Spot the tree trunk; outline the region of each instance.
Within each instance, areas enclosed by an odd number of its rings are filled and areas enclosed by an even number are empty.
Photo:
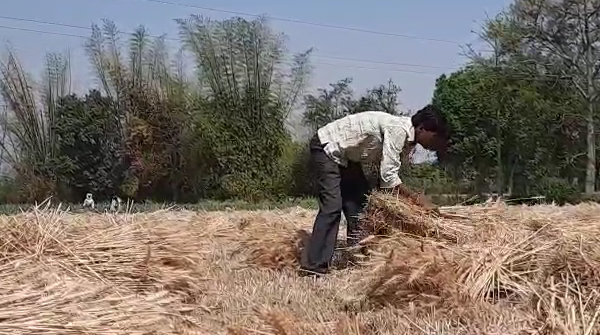
[[[514,187],[514,164],[512,164],[510,170],[507,183],[508,188],[507,192],[509,196],[512,196]]]
[[[593,101],[588,101],[587,133],[587,159],[586,174],[585,189],[585,193],[589,195],[595,192],[596,166],[596,153],[594,121],[594,105]]]
[[[587,144],[587,162],[586,171],[585,192],[588,196],[595,192],[596,166],[596,150],[594,122],[594,105],[596,94],[594,84],[595,61],[592,52],[592,43],[590,40],[590,33],[589,22],[585,20],[585,39],[584,39],[586,46],[586,62],[587,92],[586,101],[588,105],[587,126],[587,132],[586,136]],[[586,12],[587,10],[587,1],[586,3]]]
[[[499,197],[503,194],[505,185],[504,184],[504,175],[502,157],[502,147],[503,143],[502,138],[502,133],[499,122],[500,118],[500,111],[498,106],[496,118],[497,117],[498,122],[497,131],[497,137],[500,142],[498,144],[496,150],[496,162],[497,166],[496,167],[497,173],[496,186],[496,190]]]

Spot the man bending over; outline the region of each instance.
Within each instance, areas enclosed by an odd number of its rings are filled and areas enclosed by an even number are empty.
[[[322,274],[326,273],[334,253],[342,210],[347,220],[347,239],[349,247],[358,244],[358,216],[366,204],[367,194],[371,189],[362,169],[361,162],[377,162],[380,171],[379,188],[385,189],[411,197],[430,209],[435,208],[423,198],[417,196],[404,187],[398,174],[401,164],[401,154],[419,144],[426,149],[440,153],[446,148],[448,135],[446,122],[437,110],[429,104],[411,117],[394,115],[378,111],[368,111],[350,115],[334,121],[320,128],[310,142],[311,159],[318,188],[319,209],[302,263],[301,269],[311,273]]]

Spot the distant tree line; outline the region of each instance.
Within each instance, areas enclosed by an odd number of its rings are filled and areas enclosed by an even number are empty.
[[[287,123],[292,113],[301,109],[303,125],[312,132],[326,123],[349,114],[376,109],[397,115],[401,89],[391,81],[357,95],[351,88],[352,78],[345,78],[311,95],[304,92],[311,75],[311,48],[288,59],[283,35],[273,30],[263,18],[250,21],[239,18],[217,21],[198,16],[177,20],[183,45],[179,52],[171,53],[164,38],[151,37],[144,27],[139,27],[126,41],[110,20],[94,26],[85,46],[99,85],[81,97],[70,92],[70,61],[65,55],[48,54],[44,76],[34,81],[11,51],[0,64],[0,92],[8,113],[0,115],[2,159],[11,169],[11,176],[3,183],[2,202],[34,202],[52,195],[64,201],[80,201],[88,191],[101,200],[114,194],[137,200],[193,202],[203,199],[241,199],[255,201],[313,194],[306,142],[295,140]],[[453,129],[450,153],[443,161],[406,167],[402,172],[409,185],[431,194],[507,194],[518,198],[541,194],[559,202],[576,201],[580,194],[595,195],[597,180],[597,130],[600,24],[600,0],[576,0],[547,2],[516,0],[510,7],[483,25],[480,35],[492,51],[483,55],[469,51],[470,61],[461,70],[439,77],[431,102],[443,112]],[[192,56],[196,71],[190,76],[183,62],[185,53]]]

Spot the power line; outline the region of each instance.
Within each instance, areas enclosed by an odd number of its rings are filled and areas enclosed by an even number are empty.
[[[62,33],[46,31],[24,28],[1,25],[0,24],[0,29],[3,29],[21,31],[28,32],[45,34],[63,36],[81,38],[89,38],[86,36],[78,35],[74,34]]]
[[[342,60],[349,61],[364,62],[377,64],[388,65],[394,65],[414,67],[419,67],[426,68],[456,70],[460,69],[460,67],[446,67],[430,65],[415,64],[407,63],[390,62],[371,60],[360,59],[340,57],[332,56],[318,55],[314,55],[315,57],[331,59],[336,60]]]
[[[385,65],[403,66],[412,67],[428,68],[449,70],[458,69],[461,67],[446,67],[430,65],[408,63],[396,62],[389,62],[373,60],[349,58],[315,54],[314,57],[336,60],[352,61],[357,62],[371,63]],[[0,15],[0,19],[11,20],[16,21],[50,25],[54,26],[79,29],[90,31],[92,30],[92,28],[84,26],[63,23],[15,17],[5,16]],[[182,40],[178,38],[171,38],[165,37],[165,39],[175,41],[182,42]],[[130,35],[130,33],[120,32],[118,34],[126,35]],[[148,35],[151,37],[157,38],[162,37],[155,35]],[[63,33],[54,33],[58,35]],[[32,32],[36,32],[35,30],[31,30]],[[70,34],[66,34],[68,37]]]
[[[51,25],[61,27],[73,28],[86,30],[90,31],[93,29],[90,27],[77,25],[55,22],[39,20],[23,18],[16,17],[2,16],[0,14],[0,19],[16,21],[33,23]],[[164,37],[165,39],[175,41],[181,41],[181,39]],[[119,34],[124,35],[130,35],[130,33],[122,32],[119,31]],[[162,37],[155,35],[148,35],[151,37],[157,38]],[[78,35],[74,35],[74,37],[82,37],[84,36]],[[44,32],[46,31],[41,31]],[[61,33],[56,33],[59,34]]]
[[[457,68],[414,64],[402,63],[384,62],[368,60],[363,60],[339,57],[314,55],[317,57],[322,58],[375,63],[378,64],[422,67],[442,69],[461,69]],[[316,62],[312,61],[312,63],[320,65],[334,66],[361,69],[387,71],[410,73],[432,75],[440,75],[434,73],[410,70],[396,69],[389,69],[373,67],[369,67],[341,64],[335,64],[320,62]],[[89,36],[75,34],[55,32],[44,30],[33,29],[1,25],[0,24],[0,29],[14,30],[35,33],[55,35],[60,36],[73,37],[85,39],[89,38]],[[552,80],[557,81],[566,80],[571,81],[571,79],[555,75],[549,75],[533,76],[529,73],[515,73],[512,75],[523,75],[522,77],[512,76],[516,79],[520,79],[524,80],[528,79],[539,80]],[[16,18],[0,16],[3,19],[11,19],[19,21],[33,22],[58,26],[69,27],[88,30],[92,30],[92,28],[88,27],[65,24],[53,22],[41,21],[29,19]],[[126,34],[130,35],[129,33],[119,32],[121,34]],[[148,35],[152,37],[157,37],[159,36]],[[182,41],[179,39],[172,39],[178,41]]]
[[[422,37],[404,34],[380,31],[334,25],[287,18],[249,13],[238,11],[218,9],[209,7],[188,4],[162,0],[138,0],[165,5],[178,6],[199,9],[208,11],[224,13],[242,16],[257,17],[264,17],[271,20],[301,24],[334,29],[359,32],[380,35],[397,37],[420,40],[453,44],[461,45],[461,42],[443,39],[431,38]]]
[[[391,69],[387,69],[368,67],[350,65],[340,64],[335,64],[320,62],[315,62],[313,63],[321,65],[338,66],[343,67],[360,69],[375,70],[380,70],[398,72],[408,73],[423,74],[439,76],[439,74],[429,72],[415,71],[411,70]]]
[[[396,69],[388,69],[372,67],[367,67],[350,65],[342,64],[335,64],[320,62],[313,62],[312,63],[319,65],[335,66],[342,67],[362,69],[375,70],[388,71],[420,74],[435,75],[437,76],[439,74],[428,72],[419,71]],[[55,32],[40,30],[8,26],[0,25],[0,29],[4,29],[36,33],[63,36],[80,38],[85,39],[89,38],[87,36]]]

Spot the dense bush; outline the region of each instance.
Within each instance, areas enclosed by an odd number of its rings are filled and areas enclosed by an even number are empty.
[[[564,179],[556,178],[549,178],[543,178],[537,186],[535,191],[540,195],[545,197],[544,202],[551,203],[555,203],[561,205],[568,203],[573,204],[578,203],[581,199],[581,192],[574,186]]]
[[[236,198],[255,201],[286,197],[301,187],[292,176],[301,164],[300,151],[285,128],[286,119],[302,94],[309,71],[308,62],[310,50],[295,56],[291,64],[285,59],[284,38],[261,19],[250,21],[236,18],[223,21],[212,21],[196,15],[184,20],[177,20],[185,50],[191,53],[199,71],[195,82],[186,77],[181,58],[171,58],[163,38],[151,38],[143,27],[138,28],[125,45],[120,40],[120,33],[112,22],[106,20],[102,27],[94,25],[86,49],[101,86],[99,91],[92,91],[83,98],[68,93],[68,64],[65,59],[49,56],[47,84],[42,92],[37,92],[32,85],[19,85],[29,79],[13,55],[4,65],[1,84],[4,100],[10,102],[10,112],[4,121],[5,130],[14,140],[12,150],[16,151],[10,163],[22,185],[19,192],[23,201],[41,200],[51,194],[68,201],[78,201],[89,191],[100,200],[116,193],[126,198],[168,201],[197,201],[202,198],[229,199]],[[43,104],[35,103],[39,95]]]
[[[55,168],[59,184],[59,198],[71,201],[78,201],[84,197],[87,192],[91,192],[99,199],[106,199],[115,194],[121,182],[124,169],[123,155],[124,151],[123,142],[120,131],[120,121],[121,117],[112,100],[101,96],[100,91],[92,91],[83,98],[79,98],[75,95],[69,95],[60,99],[57,105],[52,130],[56,135],[57,164]]]

